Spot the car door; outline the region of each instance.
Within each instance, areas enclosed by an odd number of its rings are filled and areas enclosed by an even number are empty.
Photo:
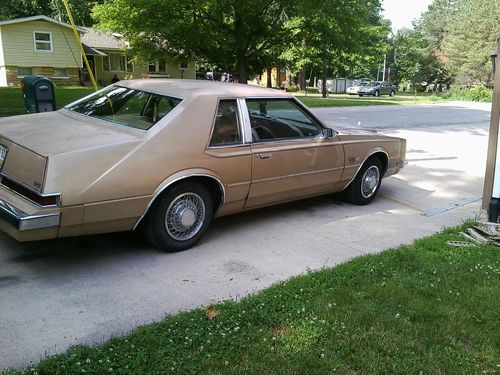
[[[220,177],[224,185],[225,194],[224,199],[224,205],[221,212],[225,214],[239,211],[243,209],[248,195],[251,179],[251,161],[250,140],[245,133],[243,125],[245,115],[242,115],[242,108],[246,106],[241,99],[231,98],[219,98],[216,108],[216,111],[209,143],[205,152],[210,158],[205,160],[205,167],[214,172]]]
[[[322,134],[324,128],[320,122],[293,98],[257,98],[246,100],[248,115],[248,122],[251,127],[251,136],[252,172],[250,190],[245,207],[253,207],[334,191],[341,177],[344,166],[344,155],[343,148],[337,136],[326,137]]]
[[[390,88],[388,83],[384,82],[383,84],[382,82],[382,93],[385,95],[389,95],[390,93]]]

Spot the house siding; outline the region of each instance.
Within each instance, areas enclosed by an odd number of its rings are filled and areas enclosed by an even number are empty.
[[[54,67],[32,66],[32,75],[42,75],[52,80],[55,85],[80,85],[80,75],[79,68],[67,68],[67,76],[63,78],[59,77],[54,77]],[[2,81],[0,76],[0,87],[5,86],[20,85],[21,83],[22,77],[18,77],[17,66],[4,66],[6,79],[3,85]],[[1,74],[1,67],[0,72]]]
[[[53,23],[42,21],[31,21],[2,26],[3,53],[6,66],[41,67],[76,68],[81,67],[81,54],[73,33],[71,29]],[[35,52],[33,31],[49,32],[52,33],[52,52]]]
[[[115,73],[121,79],[157,78],[158,75],[148,73],[148,67],[145,65],[138,65],[134,64],[133,68],[133,72],[115,71],[104,71],[103,66],[103,58],[108,58],[99,56],[95,58],[96,79],[99,85],[104,86],[110,84]],[[167,60],[167,70],[163,77],[175,78],[196,79],[195,62],[188,62],[188,70],[185,70],[183,75],[179,68],[179,64]],[[99,49],[105,53],[120,53],[120,51]]]

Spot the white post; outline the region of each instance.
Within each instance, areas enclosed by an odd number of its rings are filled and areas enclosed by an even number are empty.
[[[500,119],[500,69],[499,65],[500,59],[500,38],[498,41],[496,54],[492,56],[492,62],[496,67],[496,71],[494,75],[494,85],[489,137],[488,154],[483,195],[483,208],[488,210],[488,222],[500,223],[500,139],[499,135]]]

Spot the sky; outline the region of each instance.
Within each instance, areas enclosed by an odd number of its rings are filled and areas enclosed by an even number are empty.
[[[384,10],[383,13],[384,18],[388,18],[392,23],[392,27],[394,32],[401,28],[405,27],[412,28],[412,21],[419,18],[422,12],[426,11],[428,6],[434,1],[432,0],[383,0],[382,5]]]

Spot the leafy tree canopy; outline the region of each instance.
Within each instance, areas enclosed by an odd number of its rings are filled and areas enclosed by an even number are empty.
[[[63,21],[68,21],[66,11],[62,0],[0,0],[0,20],[5,20],[40,15],[45,15]],[[93,22],[91,15],[91,11],[93,6],[102,2],[104,0],[68,0],[75,22],[80,25],[91,26]]]
[[[143,59],[153,57],[161,53],[195,59],[215,66],[223,70],[237,72],[242,78],[259,73],[266,67],[286,64],[297,69],[306,64],[314,64],[332,66],[349,66],[353,59],[349,60],[348,55],[355,53],[361,55],[380,46],[389,30],[380,23],[380,1],[350,0],[305,0],[300,2],[289,0],[106,0],[102,5],[95,6],[93,14],[100,27],[121,32],[129,39],[133,47]]]
[[[398,68],[400,80],[415,83],[423,81],[436,84],[436,88],[442,85],[448,86],[451,82],[461,85],[490,84],[492,80],[490,57],[491,52],[495,49],[496,41],[500,36],[500,0],[434,0],[428,9],[414,25],[414,30],[401,30],[396,36],[394,42],[395,64]]]

